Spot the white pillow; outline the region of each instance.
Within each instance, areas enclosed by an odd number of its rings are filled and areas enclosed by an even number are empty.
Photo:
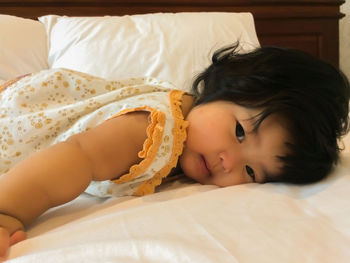
[[[36,72],[48,68],[47,58],[48,54],[47,47],[47,40],[44,26],[39,21],[6,15],[0,15],[0,79],[5,80],[13,78],[27,73]]]
[[[225,45],[231,44],[239,39],[246,50],[259,46],[255,30],[253,16],[249,13],[159,13],[142,15],[105,17],[63,17],[51,15],[38,18],[46,26],[49,42],[49,54],[48,59],[50,67],[55,68],[64,67],[110,79],[119,79],[144,76],[150,76],[169,81],[176,85],[178,89],[188,90],[194,77],[209,64],[210,55],[215,50]]]

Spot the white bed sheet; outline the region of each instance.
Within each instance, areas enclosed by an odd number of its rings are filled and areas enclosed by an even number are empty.
[[[276,183],[272,184],[249,184],[223,188],[195,184],[185,179],[163,186],[159,193],[143,197],[131,197],[99,199],[84,194],[70,203],[51,210],[38,219],[28,232],[29,238],[11,248],[8,262],[193,262],[349,262],[350,256],[350,190],[350,154],[343,154],[341,161],[329,178],[322,182],[307,186],[295,186]]]

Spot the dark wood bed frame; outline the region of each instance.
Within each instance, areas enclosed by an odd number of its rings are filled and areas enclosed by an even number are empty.
[[[339,59],[339,35],[338,22],[344,16],[340,12],[340,6],[345,0],[21,0],[0,0],[0,13],[14,15],[34,19],[39,16],[47,14],[54,14],[72,16],[90,16],[113,15],[138,14],[156,12],[178,12],[211,11],[238,12],[250,12],[254,15],[258,37],[262,45],[274,45],[298,48],[308,52],[318,57],[330,61],[333,65],[338,65]]]

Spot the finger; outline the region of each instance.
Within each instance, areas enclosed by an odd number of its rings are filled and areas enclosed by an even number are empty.
[[[4,259],[7,253],[7,249],[8,251],[10,241],[9,240],[9,234],[7,230],[3,228],[0,228],[0,263]]]
[[[10,239],[9,243],[10,241],[10,246],[11,246],[26,239],[26,233],[23,231],[21,230],[16,231],[14,234],[11,235]]]

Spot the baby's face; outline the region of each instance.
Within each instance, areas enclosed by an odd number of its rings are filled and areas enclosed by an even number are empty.
[[[288,134],[287,130],[283,125],[278,116],[274,115],[267,117],[261,124],[259,128],[256,132],[253,131],[254,125],[252,118],[261,112],[257,110],[248,109],[226,101],[217,101],[200,105],[193,108],[185,118],[189,121],[188,134],[183,153],[180,158],[180,164],[185,174],[189,177],[203,184],[212,184],[220,186],[227,186],[253,182],[263,183],[267,179],[278,173],[283,164],[276,157],[286,155],[287,149],[285,145],[288,138]]]

